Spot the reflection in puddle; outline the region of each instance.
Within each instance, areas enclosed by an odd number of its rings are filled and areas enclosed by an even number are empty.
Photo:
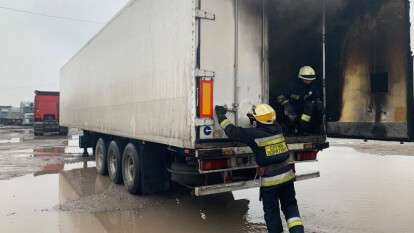
[[[18,143],[22,141],[21,138],[12,138],[8,140],[0,140],[0,144],[11,143]]]
[[[74,135],[68,140],[68,144],[66,148],[65,149],[65,154],[81,154],[83,153],[83,149],[81,148],[79,148],[79,135]],[[88,153],[91,154],[92,154],[92,149],[90,148],[88,148]]]
[[[61,156],[65,151],[65,147],[43,147],[41,148],[37,148],[33,149],[33,154],[35,157],[46,156]]]
[[[171,233],[214,232],[258,232],[251,229],[263,229],[262,225],[251,225],[246,219],[249,200],[234,200],[233,194],[226,194],[202,198],[195,198],[186,193],[157,195],[140,197],[131,195],[126,192],[123,186],[112,184],[108,177],[98,176],[94,168],[84,168],[94,163],[92,162],[70,164],[72,170],[62,170],[60,166],[50,167],[52,171],[61,170],[60,174],[47,175],[36,177],[30,175],[8,181],[0,181],[0,183],[7,191],[0,194],[1,211],[0,226],[0,232],[23,232],[16,222],[23,218],[28,220],[25,225],[35,232],[62,232],[72,233],[81,232],[96,233],[106,232],[110,233],[133,232],[167,232]],[[23,187],[31,192],[21,192]],[[48,224],[44,225],[47,220]]]
[[[62,232],[106,232],[110,233],[131,232],[167,232],[171,233],[214,232],[251,232],[252,227],[245,219],[249,201],[245,200],[235,201],[231,193],[211,197],[199,198],[192,197],[187,194],[170,194],[139,197],[130,195],[121,186],[113,185],[106,177],[96,176],[95,169],[77,169],[61,172],[59,179],[59,197],[61,209],[66,210],[59,212],[59,223]],[[83,212],[73,213],[72,208],[79,209],[79,205]]]
[[[61,161],[59,162],[45,165],[42,170],[34,173],[34,176],[37,176],[49,174],[54,174],[58,173],[64,169],[64,165],[63,161]]]

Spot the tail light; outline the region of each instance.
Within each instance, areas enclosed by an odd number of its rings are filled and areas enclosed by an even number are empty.
[[[215,160],[201,160],[200,162],[200,166],[202,171],[216,170],[220,169],[224,169],[228,168],[228,160],[226,159],[217,159]]]
[[[317,158],[317,153],[319,152],[313,151],[305,151],[301,152],[298,152],[296,158],[297,161],[305,161],[316,160]]]

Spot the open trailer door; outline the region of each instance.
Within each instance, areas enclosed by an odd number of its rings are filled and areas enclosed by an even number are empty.
[[[327,4],[327,57],[326,61],[327,81],[327,102],[328,132],[331,136],[393,140],[412,140],[412,132],[413,72],[410,45],[410,29],[409,0],[375,0],[329,0]]]
[[[227,116],[237,125],[244,126],[248,126],[249,122],[246,113],[250,110],[252,105],[268,100],[264,90],[263,61],[263,1],[251,0],[200,0],[199,5],[200,12],[206,12],[210,17],[199,20],[199,44],[198,69],[210,77],[199,77],[198,82],[212,82],[213,88],[212,100],[214,105],[226,105],[230,110]],[[213,129],[208,126],[208,130],[203,126],[198,130],[199,134],[199,142],[210,142],[215,139],[219,140],[227,137],[216,123]]]
[[[325,1],[321,0],[299,0],[295,1],[283,0],[276,1],[268,0],[265,3],[265,13],[267,28],[267,39],[266,44],[267,50],[269,82],[269,102],[278,110],[277,97],[287,89],[292,82],[297,82],[299,69],[303,66],[311,66],[316,70],[317,76],[317,83],[320,93],[324,93],[323,83],[325,76],[324,67],[324,27],[325,23],[324,5]],[[283,113],[279,110],[279,114]]]

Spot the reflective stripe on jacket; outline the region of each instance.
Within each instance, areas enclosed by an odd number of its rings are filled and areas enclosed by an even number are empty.
[[[278,185],[293,180],[295,176],[288,163],[286,162],[289,157],[289,151],[284,137],[280,125],[276,123],[273,125],[259,125],[255,128],[246,128],[238,127],[233,124],[223,115],[217,115],[221,126],[229,138],[243,143],[249,146],[256,156],[256,161],[259,166],[264,169],[264,173],[260,174],[263,187],[268,187]]]
[[[280,185],[290,181],[292,181],[295,179],[295,175],[293,171],[291,170],[288,171],[278,175],[267,177],[262,177],[261,180],[261,187],[270,187]]]

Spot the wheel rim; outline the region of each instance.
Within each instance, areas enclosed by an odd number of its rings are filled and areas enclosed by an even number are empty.
[[[125,175],[126,181],[131,184],[134,178],[134,162],[132,157],[128,152],[125,165]]]

